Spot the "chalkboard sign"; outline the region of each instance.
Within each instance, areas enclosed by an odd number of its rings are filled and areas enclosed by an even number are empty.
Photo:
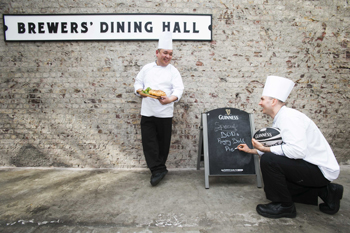
[[[219,109],[215,109],[202,114],[201,131],[203,135],[200,135],[199,151],[204,151],[204,159],[206,175],[206,188],[210,187],[209,186],[208,176],[248,175],[257,175],[258,187],[261,187],[261,180],[258,156],[239,151],[236,147],[240,144],[246,144],[252,149],[251,137],[252,139],[252,129],[254,130],[253,118],[252,114],[233,108],[221,108]],[[197,170],[199,167],[197,163]]]

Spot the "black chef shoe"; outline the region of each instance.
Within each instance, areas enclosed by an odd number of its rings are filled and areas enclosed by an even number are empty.
[[[150,182],[152,186],[156,186],[165,176],[168,172],[166,169],[165,171],[156,173],[154,174],[152,174]]]
[[[284,217],[288,218],[292,218],[296,217],[296,209],[294,203],[287,207],[282,206],[282,203],[270,202],[272,203],[266,204],[261,204],[257,205],[256,209],[258,213],[259,214],[265,217],[270,218],[280,218]]]
[[[340,207],[340,200],[342,199],[343,193],[343,186],[338,184],[332,183],[331,183],[327,185],[327,194],[325,198],[321,198],[323,199],[325,203],[320,204],[319,207],[320,211],[324,213],[332,215],[338,212]]]

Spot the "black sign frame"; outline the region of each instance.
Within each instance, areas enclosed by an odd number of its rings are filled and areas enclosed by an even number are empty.
[[[212,14],[195,14],[147,13],[88,13],[84,14],[3,14],[3,29],[5,42],[11,42],[64,41],[158,41],[161,30],[173,31],[173,41],[212,41]],[[30,34],[22,34],[21,38],[18,37],[19,33],[27,33],[29,30],[31,34],[39,35],[32,38]],[[119,28],[124,30],[122,34],[116,33]],[[210,32],[203,35],[202,32],[204,26],[206,31]],[[164,21],[167,24],[160,27],[159,23]],[[122,20],[124,24],[119,26],[119,20]],[[202,21],[209,23],[203,26]],[[111,30],[104,32],[108,28]],[[152,27],[154,30],[149,32]],[[123,34],[125,36],[117,36]],[[8,32],[11,28],[11,33]],[[48,38],[44,37],[50,35]],[[18,24],[22,25],[21,28]],[[89,19],[83,19],[84,17]],[[8,23],[12,26],[7,25]]]

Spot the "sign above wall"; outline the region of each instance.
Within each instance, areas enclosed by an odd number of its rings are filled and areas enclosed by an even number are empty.
[[[159,36],[162,31],[169,31],[173,32],[173,40],[212,41],[212,15],[190,14],[58,14],[50,15],[46,14],[42,15],[32,14],[28,15],[8,14],[3,14],[4,36],[5,41],[80,41],[115,40],[158,40]]]

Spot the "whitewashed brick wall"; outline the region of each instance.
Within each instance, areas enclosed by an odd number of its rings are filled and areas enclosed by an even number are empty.
[[[256,129],[272,124],[272,120],[261,113],[258,104],[267,75],[278,75],[290,78],[297,83],[288,101],[288,106],[299,109],[315,121],[331,145],[339,162],[348,163],[350,147],[347,138],[349,134],[350,64],[350,0],[327,1],[267,0],[222,0],[218,1],[188,0],[139,1],[133,0],[106,1],[40,0],[16,1],[4,0],[0,3],[0,14],[124,13],[184,13],[213,15],[213,42],[199,42],[175,41],[173,63],[182,75],[185,87],[184,96],[175,108],[172,144],[168,162],[169,168],[187,168],[196,166],[200,117],[202,112],[221,107],[239,108],[255,115]],[[134,78],[143,65],[154,60],[157,42],[124,41],[96,42],[6,42],[0,40],[0,166],[45,166],[123,168],[146,168],[142,150],[139,121],[140,101],[133,93]],[[4,37],[1,29],[0,37]],[[2,18],[0,24],[3,30]]]

